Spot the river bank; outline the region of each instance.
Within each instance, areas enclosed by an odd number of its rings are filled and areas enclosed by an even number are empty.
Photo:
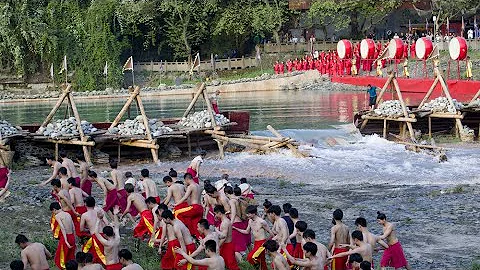
[[[469,184],[416,185],[388,184],[386,177],[383,184],[369,184],[362,181],[346,183],[340,175],[338,185],[309,184],[309,176],[293,178],[281,172],[277,173],[271,169],[273,164],[262,164],[270,168],[265,171],[260,171],[255,168],[247,170],[243,167],[237,167],[234,171],[228,166],[221,166],[226,163],[209,158],[202,167],[205,177],[214,181],[223,173],[229,173],[233,183],[238,183],[240,177],[246,177],[258,193],[257,198],[260,203],[266,198],[276,204],[289,202],[299,210],[300,216],[317,234],[317,239],[324,244],[328,242],[333,209],[342,208],[345,215],[344,221],[353,231],[355,218],[361,216],[367,218],[370,230],[378,235],[382,228],[375,222],[376,211],[385,212],[389,220],[395,222],[398,236],[404,248],[408,260],[414,269],[471,269],[472,263],[478,255],[475,251],[480,237],[473,233],[480,224],[480,208],[478,202],[480,191],[477,187]],[[1,236],[0,243],[5,249],[0,255],[0,268],[4,270],[12,259],[19,258],[20,250],[14,243],[14,238],[17,233],[25,233],[32,241],[43,241],[52,252],[57,243],[52,240],[49,225],[50,214],[47,208],[51,200],[49,187],[38,187],[38,183],[49,176],[50,170],[44,167],[13,171],[12,195],[5,202],[0,204],[0,215],[5,222],[0,223]],[[167,194],[161,179],[171,167],[180,171],[188,165],[187,161],[161,163],[161,166],[150,164],[121,164],[120,169],[124,171],[132,171],[137,178],[142,168],[148,168],[158,185],[162,199]],[[143,248],[133,256],[146,269],[155,269],[158,265],[158,258],[153,250]],[[122,247],[133,248],[131,229],[126,229],[122,232]],[[99,202],[102,195],[98,188],[94,186],[94,195]],[[107,167],[96,167],[95,171],[106,173]],[[378,266],[381,253],[375,254],[375,262]],[[295,159],[299,163],[310,162],[307,160]],[[295,160],[289,157],[285,157],[290,161]]]
[[[223,93],[253,92],[264,91],[295,90],[311,87],[313,87],[317,84],[328,84],[331,91],[337,91],[342,89],[355,90],[361,89],[360,87],[352,86],[348,86],[332,83],[327,76],[322,76],[315,70],[303,72],[296,72],[279,75],[269,74],[266,73],[258,77],[252,78],[245,78],[227,81],[217,80],[206,82],[208,91],[213,93],[218,90]],[[0,102],[4,103],[27,102],[48,101],[58,98],[60,91],[50,91],[42,90],[30,91],[27,89],[18,89],[14,91],[11,89],[4,89],[0,94]],[[157,87],[142,87],[142,96],[146,97],[171,96],[182,96],[195,94],[196,86],[191,84],[181,84],[183,85],[173,86],[161,85]],[[129,96],[128,89],[109,89],[101,91],[93,91],[83,92],[74,90],[74,95],[78,100],[99,99],[124,98]]]

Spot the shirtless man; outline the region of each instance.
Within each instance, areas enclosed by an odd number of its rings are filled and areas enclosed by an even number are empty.
[[[167,211],[169,209],[162,209],[160,206],[155,213],[161,222],[159,230],[161,229],[160,238],[154,241],[159,244],[158,253],[161,258],[161,269],[173,269],[177,266],[175,263],[175,258],[176,256],[174,252],[174,248],[181,245],[176,237],[175,233],[171,224],[167,224],[162,216],[163,216],[163,212]],[[164,248],[164,242],[167,245]]]
[[[202,164],[206,155],[206,151],[202,151],[202,153],[194,158],[191,162],[187,169],[186,173],[187,173],[191,174],[195,183],[199,184],[200,165]]]
[[[73,221],[75,222],[77,216],[81,216],[80,215],[75,209],[72,203],[72,199],[71,199],[69,191],[62,188],[62,184],[59,179],[52,179],[51,183],[53,190],[52,192],[58,197],[58,201],[60,204],[63,210],[71,215]]]
[[[221,222],[219,229],[220,238],[221,238],[219,245],[220,245],[220,256],[224,257],[226,267],[230,270],[239,270],[238,264],[235,255],[235,247],[233,242],[232,244],[232,224],[230,220],[226,215],[226,211],[222,205],[216,205],[214,208],[215,218]]]
[[[122,212],[126,210],[127,200],[127,192],[125,191],[124,184],[125,186],[124,180],[121,173],[118,169],[118,165],[117,161],[113,160],[112,159],[109,163],[110,167],[113,170],[110,172],[111,178],[112,180],[114,185],[117,190],[118,201],[120,209]]]
[[[276,205],[272,205],[267,211],[267,216],[273,224],[272,230],[274,234],[273,240],[278,241],[281,247],[285,246],[289,253],[293,253],[294,249],[291,243],[289,238],[290,234],[288,228],[287,222],[280,216],[281,210],[280,206]]]
[[[98,263],[105,265],[106,263],[104,256],[104,253],[100,252],[103,250],[103,246],[100,241],[96,238],[95,233],[95,228],[98,218],[99,213],[102,214],[105,212],[100,208],[95,206],[95,199],[92,196],[86,197],[84,201],[87,208],[87,211],[81,216],[80,223],[80,231],[85,235],[90,235],[90,240],[86,241],[81,250],[86,253],[88,252],[93,255],[93,262]],[[109,223],[103,214],[103,218],[99,224],[99,230],[103,230],[103,228]]]
[[[78,270],[102,270],[104,269],[101,264],[95,263],[93,263],[93,256],[91,253],[77,252],[75,260],[78,262],[79,266]]]
[[[104,247],[105,258],[106,262],[106,270],[121,270],[123,266],[119,262],[118,254],[120,242],[119,223],[117,215],[120,211],[118,206],[115,206],[113,210],[114,217],[113,228],[110,226],[105,226],[102,231],[105,237],[100,234],[101,221],[103,218],[103,213],[98,213],[98,218],[95,227],[95,236],[101,243]]]
[[[80,187],[83,191],[89,195],[91,195],[92,183],[88,177],[88,173],[89,167],[83,156],[84,155],[77,155],[76,160],[79,166],[80,178]]]
[[[308,270],[323,270],[324,268],[324,260],[316,256],[317,252],[317,245],[313,243],[305,243],[303,246],[304,253],[305,257],[305,259],[301,258],[295,258],[293,257],[286,251],[285,254],[287,258],[291,263],[291,264],[299,266],[304,267],[303,269]],[[284,246],[284,250],[287,250],[286,249]],[[299,244],[301,243],[296,243]]]
[[[143,270],[143,268],[138,264],[133,262],[132,260],[133,256],[131,252],[127,249],[123,249],[119,251],[118,255],[120,262],[124,267],[123,266],[122,270]]]
[[[204,236],[200,241],[200,243],[196,250],[191,254],[189,256],[192,258],[194,258],[202,252],[206,248],[205,245],[206,241],[212,240],[215,241],[216,245],[216,249],[217,253],[219,251],[219,247],[220,235],[214,230],[210,230],[210,225],[206,219],[202,219],[198,222],[197,226],[197,230],[200,234]],[[188,262],[186,261],[188,260],[184,259],[179,262],[181,266],[182,265],[186,263]],[[207,269],[208,268],[204,267],[199,266],[199,270]]]
[[[154,233],[152,234],[150,239],[148,245],[153,248],[154,246],[159,247],[157,246],[162,246],[163,243],[159,240],[165,238],[166,228],[166,224],[163,220],[161,216],[162,212],[169,209],[168,208],[165,204],[156,204],[156,200],[152,197],[150,197],[145,200],[146,204],[147,202],[147,207],[151,210],[154,215],[154,224],[153,229]],[[155,202],[155,206],[154,207],[150,206],[154,203],[152,202],[148,203],[152,198]]]
[[[171,225],[176,239],[179,241],[177,247],[180,247],[185,253],[189,254],[193,253],[196,249],[195,245],[188,229],[184,223],[177,219],[175,219],[173,214],[170,210],[166,210],[162,212],[162,218],[167,225]],[[179,267],[179,262],[184,258],[181,256],[175,256],[175,260],[174,265]],[[186,269],[190,267],[188,265],[184,265],[179,268],[182,269]],[[168,227],[167,230],[168,232]]]
[[[59,226],[61,235],[60,234],[58,245],[56,251],[54,260],[56,265],[59,269],[64,269],[67,261],[75,259],[75,251],[76,247],[75,242],[75,231],[74,224],[72,218],[68,213],[64,212],[58,202],[54,202],[50,204],[50,211],[55,215],[55,219]]]
[[[355,226],[356,224],[358,230],[362,232],[363,236],[364,242],[371,245],[373,251],[375,251],[376,242],[377,243],[378,243],[383,247],[386,249],[388,246],[380,237],[375,235],[368,230],[367,226],[367,222],[365,218],[361,217],[360,217],[355,220]]]
[[[145,194],[144,198],[153,197],[157,200],[157,203],[160,203],[160,198],[158,195],[157,187],[155,182],[149,177],[149,170],[147,169],[142,169],[141,172],[141,177],[140,179],[142,183],[143,189]]]
[[[303,238],[303,234],[308,227],[307,223],[305,221],[297,220],[299,221],[294,221],[294,232],[290,235],[290,239],[294,238],[297,240],[295,245],[293,254],[291,254],[293,257],[298,258],[302,258],[304,257],[303,248],[302,250],[303,244],[302,245]],[[296,209],[294,208],[293,208],[291,209]]]
[[[174,212],[176,217],[184,222],[187,226],[191,234],[200,240],[200,235],[197,229],[198,222],[203,216],[203,208],[201,204],[201,189],[199,185],[193,181],[193,176],[187,173],[184,176],[185,185],[187,186],[185,193],[180,200],[175,202],[174,207]],[[189,202],[186,207],[181,208],[178,206],[186,204],[183,204],[188,201]],[[180,184],[176,184],[176,185],[184,186]]]
[[[310,243],[308,242],[313,243],[317,245],[317,258],[322,259],[324,266],[326,263],[328,258],[331,257],[331,254],[325,245],[316,241],[315,231],[308,229],[302,234],[303,239],[301,244]]]
[[[207,240],[204,245],[205,249],[206,258],[200,260],[196,260],[191,256],[184,252],[182,249],[178,248],[175,249],[175,252],[185,258],[190,264],[199,266],[199,268],[202,266],[209,270],[225,270],[225,262],[223,258],[217,254],[217,243],[213,240]]]
[[[86,212],[87,210],[84,203],[84,197],[88,197],[88,194],[83,191],[83,190],[76,186],[76,182],[74,178],[70,177],[67,181],[69,185],[69,188],[68,192],[70,196],[71,202],[75,209],[80,215]]]
[[[70,159],[67,156],[65,152],[59,153],[62,160],[62,166],[66,168],[67,169],[68,177],[73,177],[77,181],[78,187],[80,184],[80,178],[75,166],[74,162]]]
[[[226,212],[231,212],[230,205],[228,198],[222,193],[218,192],[216,188],[212,185],[207,185],[204,187],[204,191],[205,190],[207,195],[216,200],[216,204],[214,205],[219,205],[223,206]]]
[[[331,257],[330,256],[329,260],[336,258],[342,257],[346,257],[352,254],[357,253],[361,255],[363,259],[363,260],[367,261],[372,262],[373,251],[371,245],[363,241],[363,235],[361,231],[356,230],[352,234],[353,243],[356,244],[354,248],[348,251],[335,254]],[[342,245],[342,247],[349,246],[351,245]]]
[[[360,270],[360,265],[363,261],[363,259],[361,255],[357,253],[355,253],[350,255],[348,261],[352,268],[352,270]]]
[[[329,244],[329,248],[333,255],[344,252],[346,252],[350,249],[343,247],[350,244],[349,228],[342,222],[343,217],[343,213],[341,209],[337,209],[333,213],[333,217],[332,222],[334,225],[331,229],[331,236]],[[340,257],[334,259],[332,263],[332,270],[345,270],[346,268],[347,257]]]
[[[56,161],[54,157],[50,157],[50,156],[46,158],[46,163],[53,168],[53,171],[51,176],[45,181],[40,184],[41,185],[45,185],[51,182],[52,180],[57,178],[59,169],[63,166],[62,165],[60,162]]]
[[[52,258],[51,254],[42,243],[33,243],[29,242],[26,236],[21,234],[18,234],[15,239],[15,243],[22,249],[21,254],[22,261],[25,267],[26,266],[30,265],[30,269],[35,270],[42,270],[49,269],[49,265],[47,261]]]
[[[396,235],[396,230],[394,225],[386,220],[386,215],[380,212],[377,212],[377,221],[383,228],[383,234],[379,237],[386,240],[389,247],[385,250],[380,263],[381,268],[383,269],[386,267],[402,268],[411,269],[411,268],[406,259],[404,254],[403,249]]]
[[[134,186],[131,184],[126,184],[125,189],[128,195],[127,200],[127,205],[125,210],[122,214],[122,217],[126,215],[129,212],[132,205],[134,206],[138,213],[140,213],[140,221],[134,229],[133,234],[134,238],[143,239],[147,234],[149,238],[153,234],[154,219],[153,214],[148,208],[142,195],[134,192]]]
[[[254,266],[258,264],[260,265],[260,270],[267,270],[267,266],[266,262],[265,253],[263,245],[266,241],[267,237],[266,233],[268,232],[271,236],[273,233],[265,220],[258,216],[257,207],[253,205],[249,205],[246,209],[248,219],[248,225],[245,230],[239,229],[234,226],[232,228],[237,231],[243,234],[248,234],[252,233],[254,238],[254,245],[253,249],[249,252],[247,256],[247,260],[250,264]]]
[[[266,252],[270,257],[275,270],[287,270],[291,269],[287,261],[283,255],[278,252],[279,246],[276,240],[267,240],[263,245],[266,251]]]
[[[101,189],[102,189],[104,196],[103,206],[103,210],[111,215],[111,214],[108,212],[113,210],[114,206],[118,205],[118,201],[117,192],[115,185],[111,183],[107,180],[101,177],[98,177],[96,173],[93,171],[89,171],[88,174],[90,178],[91,179],[98,184]]]

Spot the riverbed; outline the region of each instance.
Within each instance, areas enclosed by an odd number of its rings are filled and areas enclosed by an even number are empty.
[[[235,93],[223,94],[220,101],[221,110],[248,110],[251,115],[251,130],[256,134],[266,134],[265,128],[269,123],[284,134],[300,140],[313,157],[307,158],[297,158],[287,152],[265,155],[258,155],[247,153],[229,153],[224,160],[220,160],[211,152],[202,167],[201,175],[202,179],[218,180],[221,174],[228,173],[235,184],[239,178],[246,177],[260,194],[256,197],[261,201],[267,199],[279,204],[290,202],[299,210],[300,215],[317,233],[319,242],[328,243],[332,211],[339,207],[345,211],[345,223],[353,230],[355,217],[366,217],[372,232],[379,234],[382,228],[375,221],[376,211],[383,211],[397,226],[397,234],[414,269],[468,269],[478,255],[477,246],[480,238],[477,234],[480,217],[478,198],[480,192],[476,187],[480,181],[479,173],[480,151],[476,144],[448,146],[448,161],[443,163],[428,155],[406,151],[403,146],[392,143],[375,136],[362,137],[352,132],[348,125],[352,120],[353,111],[365,108],[365,96],[363,92],[309,90]],[[39,240],[50,238],[48,228],[49,214],[46,206],[50,200],[48,188],[35,185],[49,176],[49,170],[45,167],[19,169],[13,173],[13,194],[4,204],[0,204],[0,216],[10,221],[0,223],[0,231],[6,232],[0,238],[0,245],[7,247],[7,252],[0,255],[0,269],[4,269],[11,259],[19,256],[19,251],[12,242],[16,233],[24,232]],[[0,105],[1,117],[17,124],[43,121],[41,114],[47,114],[54,101],[46,103]],[[125,99],[77,101],[81,116],[92,122],[113,120]],[[189,102],[189,97],[164,97],[145,100],[148,116],[153,117],[178,117]],[[163,161],[159,164],[144,163],[120,164],[121,171],[132,171],[137,178],[142,167],[150,169],[164,196],[165,192],[161,179],[171,167],[181,172],[189,165],[187,160],[174,161]],[[341,139],[341,144],[330,146],[325,142],[330,138]],[[96,172],[106,172],[108,168],[95,166]],[[381,253],[375,256],[377,266]]]

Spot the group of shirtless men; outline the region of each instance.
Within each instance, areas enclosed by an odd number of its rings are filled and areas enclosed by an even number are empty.
[[[198,171],[203,160],[201,155],[192,160],[183,178],[184,182],[177,180],[177,173],[172,168],[163,181],[167,187],[167,195],[164,201],[160,199],[156,183],[150,178],[148,169],[142,169],[140,181],[135,181],[127,171],[127,182],[117,169],[116,161],[111,162],[111,180],[106,179],[89,170],[86,162],[79,157],[80,174],[78,174],[73,161],[62,155],[62,163],[51,158],[46,160],[54,169],[53,175],[41,185],[52,183],[52,195],[57,201],[50,203],[52,233],[59,243],[53,260],[58,269],[82,269],[86,270],[109,269],[139,270],[144,268],[132,261],[132,253],[126,249],[120,249],[120,226],[129,220],[134,221],[133,235],[136,239],[134,248],[138,250],[138,244],[145,240],[150,247],[158,247],[158,252],[161,257],[161,269],[207,269],[240,269],[238,265],[251,243],[252,235],[254,242],[246,257],[246,261],[262,270],[267,270],[266,254],[271,258],[273,269],[285,270],[295,266],[307,269],[373,269],[373,252],[377,243],[385,248],[380,267],[410,268],[397,238],[393,224],[387,221],[384,214],[378,213],[377,220],[383,227],[383,235],[376,236],[369,232],[365,218],[356,218],[357,229],[350,235],[348,227],[342,223],[343,213],[340,209],[334,211],[329,249],[315,240],[315,232],[307,227],[307,223],[298,218],[298,210],[287,203],[283,205],[284,217],[280,207],[266,200],[263,205],[264,214],[259,216],[251,187],[242,178],[240,186],[232,187],[227,181],[228,176],[212,185],[207,179],[202,190],[199,184]],[[22,260],[11,262],[11,269],[23,269],[29,265],[32,270],[49,269],[48,259],[52,256],[42,243],[30,243],[25,235],[18,235],[15,241],[22,249]],[[104,195],[103,207],[99,208],[91,194],[92,183],[97,183]],[[76,253],[76,237],[82,240],[83,245],[80,252]],[[195,259],[203,252],[202,259]],[[271,229],[266,219],[272,223]],[[245,201],[251,203],[245,207]]]

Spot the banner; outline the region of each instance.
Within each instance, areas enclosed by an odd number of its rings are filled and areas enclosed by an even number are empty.
[[[133,56],[130,56],[127,60],[123,67],[123,72],[127,70],[132,70],[132,71],[134,70],[133,63]]]
[[[61,66],[59,74],[62,74],[64,70],[66,73],[67,71],[67,59],[65,54],[64,59],[62,63],[62,66]]]
[[[108,73],[108,65],[107,60],[104,67],[104,69],[103,73],[106,77]]]
[[[197,70],[198,71],[200,67],[200,55],[201,54],[197,53],[194,61],[191,68],[190,73],[193,73],[194,70]]]
[[[50,69],[50,75],[53,80],[54,78],[54,67],[52,62]]]

